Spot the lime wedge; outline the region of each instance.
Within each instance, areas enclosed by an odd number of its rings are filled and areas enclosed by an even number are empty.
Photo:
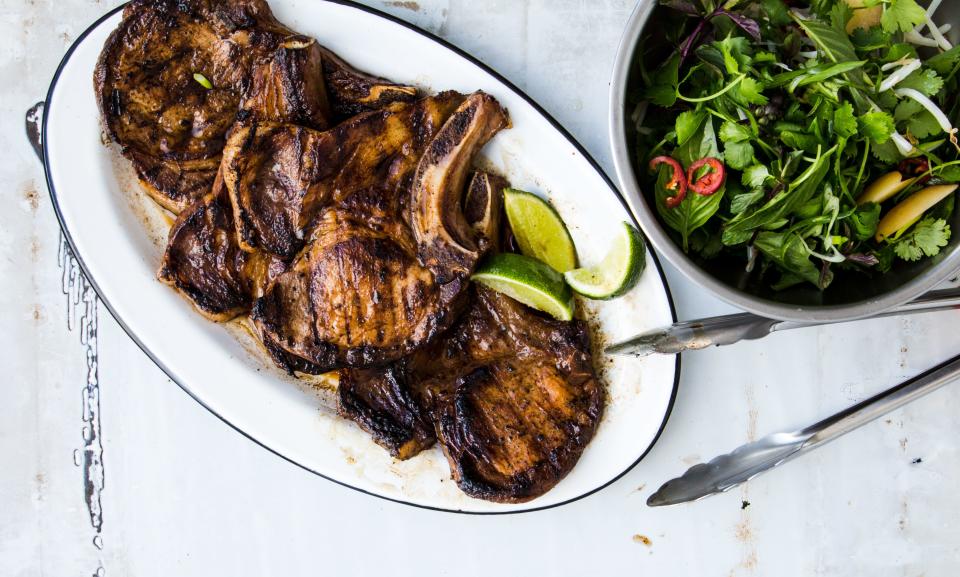
[[[574,244],[566,227],[556,210],[545,200],[531,193],[514,189],[508,188],[504,190],[504,207],[512,230],[522,253],[550,265],[555,270],[562,273],[577,268],[577,257]]]
[[[564,281],[563,276],[542,262],[526,256],[512,253],[500,253],[492,256],[478,267],[471,279],[531,307],[547,313],[560,320],[567,321],[573,319],[573,294]]]
[[[615,240],[614,245],[600,264],[594,267],[576,269],[565,273],[564,277],[573,290],[592,299],[609,299],[621,296],[636,285],[645,266],[645,246],[641,235],[634,227],[624,222]]]

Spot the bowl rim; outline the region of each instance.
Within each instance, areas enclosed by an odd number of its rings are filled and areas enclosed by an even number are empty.
[[[925,272],[893,290],[873,298],[842,305],[794,305],[762,298],[731,287],[702,269],[687,256],[670,237],[641,192],[635,168],[626,145],[626,90],[634,54],[642,32],[657,4],[657,0],[639,0],[630,17],[620,41],[613,67],[609,96],[609,143],[617,180],[623,196],[650,243],[662,255],[691,282],[706,289],[726,303],[761,316],[790,321],[813,322],[836,322],[870,317],[890,310],[917,298],[960,272],[960,245],[955,246],[945,258]]]

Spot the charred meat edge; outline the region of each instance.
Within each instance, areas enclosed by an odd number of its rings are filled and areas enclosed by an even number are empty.
[[[510,123],[506,110],[491,96],[482,92],[471,94],[447,121],[431,144],[421,161],[414,179],[411,195],[411,226],[418,244],[418,253],[421,263],[433,272],[439,283],[444,284],[456,278],[465,278],[471,273],[480,255],[480,249],[463,214],[462,205],[464,187],[474,155],[500,130],[509,127]]]

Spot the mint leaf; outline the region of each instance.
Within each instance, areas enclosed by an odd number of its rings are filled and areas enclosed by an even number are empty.
[[[874,143],[882,145],[888,141],[895,130],[895,124],[892,116],[886,112],[878,111],[868,113],[859,117],[858,124],[861,132]]]
[[[754,165],[744,169],[741,181],[744,186],[750,189],[758,189],[763,187],[767,178],[770,176],[769,169],[763,165]]]
[[[731,202],[730,210],[734,215],[742,213],[763,198],[764,194],[761,190],[754,192],[747,192],[734,196]]]
[[[924,9],[917,4],[915,0],[889,0],[889,3],[885,5],[883,13],[881,17],[881,25],[884,31],[892,33],[899,31],[904,32],[908,32],[912,30],[917,26],[925,21],[926,13]]]
[[[856,135],[858,126],[853,107],[851,103],[846,102],[835,110],[834,115],[834,132],[839,136],[848,138]]]

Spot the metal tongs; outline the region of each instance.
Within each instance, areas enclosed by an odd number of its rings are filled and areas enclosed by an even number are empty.
[[[653,354],[675,354],[689,350],[699,350],[714,346],[730,345],[745,340],[760,339],[775,332],[822,325],[830,323],[781,321],[770,319],[747,313],[729,315],[676,323],[668,327],[641,334],[620,343],[609,346],[606,350],[607,354],[641,356]],[[954,309],[960,308],[960,289],[946,289],[928,293],[914,301],[892,310],[869,318],[880,318]]]
[[[798,430],[776,433],[742,446],[727,454],[716,457],[708,463],[695,465],[678,478],[668,481],[647,500],[648,506],[662,506],[698,500],[711,495],[724,492],[794,458],[825,444],[960,378],[960,354],[926,372],[812,425]],[[606,349],[607,353],[640,357],[652,354],[672,354],[715,346],[730,345],[743,340],[759,339],[775,332],[824,324],[772,320],[745,313],[677,323],[672,326],[642,334]],[[960,289],[947,289],[931,292],[917,300],[873,318],[895,316],[960,308]]]

